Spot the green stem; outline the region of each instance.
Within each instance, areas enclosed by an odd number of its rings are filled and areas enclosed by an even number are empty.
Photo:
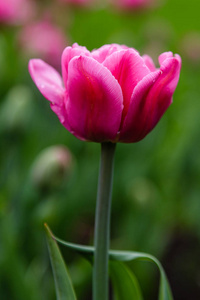
[[[101,144],[101,156],[99,177],[97,199],[95,221],[95,228],[94,245],[95,249],[94,256],[93,284],[93,300],[108,300],[108,283],[109,279],[108,274],[108,254],[110,239],[110,222],[111,200],[112,190],[113,172],[114,158],[115,146],[117,145],[109,142]]]

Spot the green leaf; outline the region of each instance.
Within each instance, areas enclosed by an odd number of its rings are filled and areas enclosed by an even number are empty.
[[[159,296],[158,300],[173,300],[173,298],[169,284],[164,270],[162,266],[158,260],[153,256],[149,254],[137,252],[125,251],[110,251],[110,258],[119,261],[131,261],[135,260],[140,261],[146,261],[153,262],[158,268],[160,272],[160,279]]]
[[[59,248],[55,239],[52,233],[47,225],[45,223],[45,228],[48,246],[51,262],[55,282],[56,290],[57,300],[75,300],[77,299],[73,288],[72,283],[67,270],[61,254]]]
[[[134,274],[132,273],[126,265],[120,262],[116,261],[110,261],[109,264],[110,276],[113,284],[115,299],[118,300],[128,300],[132,299],[137,300],[141,300],[143,299],[138,281]]]
[[[109,256],[110,260],[125,262],[126,261],[134,261],[132,260],[141,261],[145,261],[154,263],[158,268],[160,273],[160,278],[159,295],[158,300],[173,300],[173,298],[169,284],[164,270],[162,266],[158,260],[153,256],[149,254],[138,252],[124,251],[120,251],[110,250],[109,252]],[[70,243],[64,241],[56,237],[54,237],[59,243],[72,249],[84,256],[88,259],[91,260],[93,256],[94,250],[94,248]]]

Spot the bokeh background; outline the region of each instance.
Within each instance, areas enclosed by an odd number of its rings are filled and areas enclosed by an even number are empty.
[[[142,141],[136,144],[118,144],[116,153],[113,198],[112,206],[111,249],[133,250],[150,253],[160,259],[167,273],[173,292],[175,300],[190,300],[200,299],[200,134],[200,23],[199,18],[200,4],[199,0],[158,0],[148,7],[123,9],[104,1],[92,1],[75,5],[60,1],[33,1],[26,7],[23,3],[13,11],[18,12],[26,8],[23,14],[17,16],[12,12],[8,17],[1,7],[7,0],[0,0],[0,10],[3,14],[0,19],[0,184],[0,296],[1,300],[21,300],[56,299],[53,280],[45,238],[43,225],[45,221],[57,236],[67,241],[84,244],[93,244],[94,215],[100,151],[100,144],[82,142],[70,134],[59,122],[55,114],[50,110],[48,101],[44,99],[34,85],[28,72],[27,65],[30,58],[41,57],[60,70],[60,55],[64,47],[76,42],[91,50],[107,43],[122,43],[135,48],[142,54],[146,53],[152,56],[156,64],[159,53],[170,50],[181,55],[183,62],[180,80],[174,96],[174,102],[155,129]],[[62,253],[68,266],[79,300],[91,300],[91,267],[88,262],[61,246]],[[154,266],[149,263],[137,262],[129,264],[139,280],[146,300],[157,300],[159,274]]]

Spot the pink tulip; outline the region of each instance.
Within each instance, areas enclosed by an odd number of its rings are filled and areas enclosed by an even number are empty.
[[[96,50],[90,52],[84,47],[75,44],[71,47],[66,47],[62,55],[62,72],[63,80],[57,71],[40,59],[32,59],[29,63],[29,71],[33,80],[40,91],[51,103],[51,109],[56,113],[59,118],[61,123],[74,135],[81,140],[100,142],[108,141],[129,143],[138,141],[142,139],[153,129],[169,106],[172,102],[172,97],[178,82],[181,65],[181,57],[176,54],[174,58],[172,52],[166,52],[159,56],[160,69],[156,68],[151,58],[145,54],[142,58],[135,49],[115,44],[110,45],[106,45]]]
[[[54,67],[59,68],[60,64],[60,57],[64,48],[66,44],[66,39],[65,35],[60,28],[57,27],[47,20],[42,20],[28,25],[23,28],[21,32],[19,37],[19,41],[20,45],[24,52],[25,52],[31,56],[35,55],[41,57],[49,63],[53,65]]]
[[[23,23],[29,19],[33,16],[35,7],[31,1],[29,0],[0,0],[0,21],[1,23],[14,24]]]

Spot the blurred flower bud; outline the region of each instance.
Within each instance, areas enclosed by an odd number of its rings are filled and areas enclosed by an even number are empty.
[[[60,145],[58,146],[52,146],[45,149],[38,156],[33,164],[31,171],[31,178],[33,185],[43,191],[55,189],[61,186],[63,182],[65,182],[67,178],[71,173],[73,164],[73,160],[71,152],[64,146]]]
[[[54,67],[59,68],[61,64],[60,59],[63,50],[66,46],[67,43],[65,35],[60,28],[56,26],[48,20],[43,20],[30,24],[29,24],[23,28],[19,35],[19,43],[20,47],[27,57],[28,59],[33,56],[40,58],[44,60],[48,63],[53,65]]]
[[[9,92],[0,107],[0,132],[8,133],[19,132],[23,132],[27,127],[28,129],[28,124],[30,120],[30,116],[32,111],[32,96],[31,92],[29,88],[25,86],[14,86]]]
[[[8,24],[13,25],[21,24],[29,20],[34,16],[35,12],[35,7],[34,3],[30,0],[0,0],[0,23],[4,23]]]
[[[186,34],[183,39],[181,45],[182,54],[188,62],[192,64],[194,66],[198,66],[199,68],[200,62],[200,33],[198,32],[191,32],[187,34]]]

